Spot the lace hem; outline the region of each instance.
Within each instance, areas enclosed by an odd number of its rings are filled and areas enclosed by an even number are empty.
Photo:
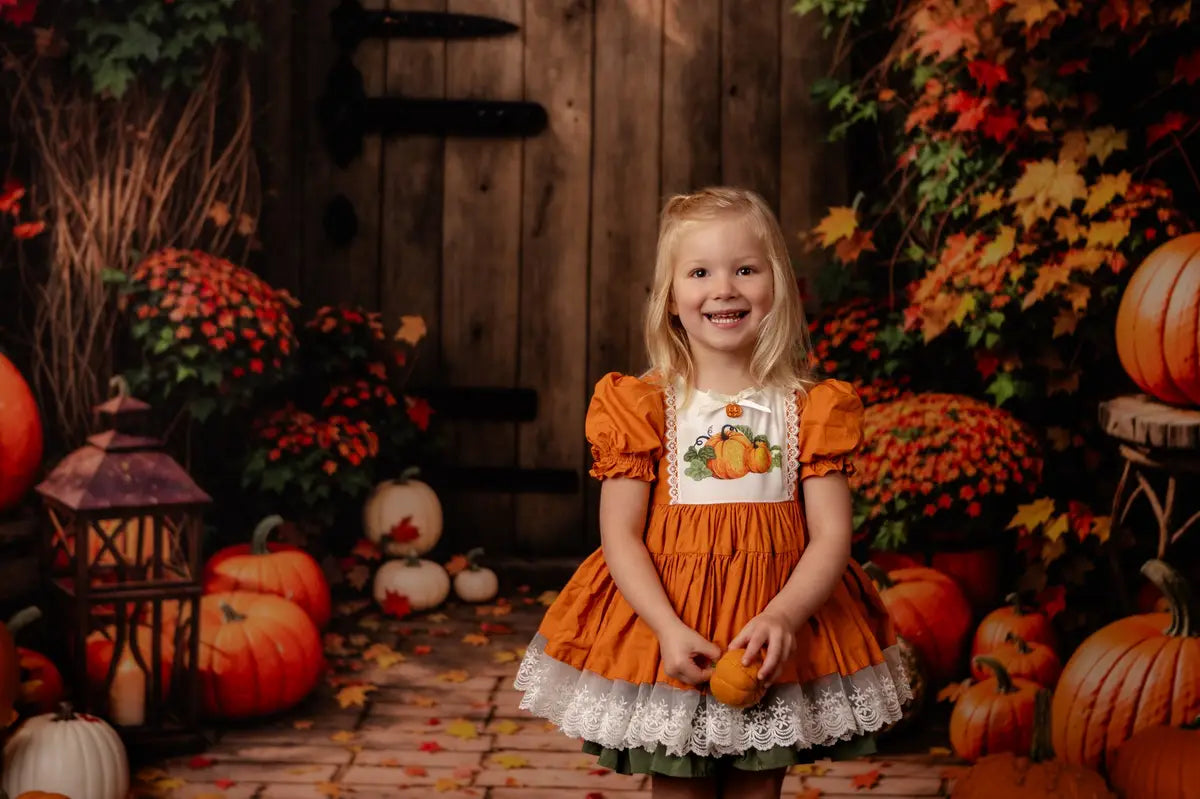
[[[544,653],[546,638],[538,633],[528,646],[513,687],[524,692],[520,707],[557,724],[565,734],[612,748],[642,748],[652,752],[661,743],[671,755],[717,756],[780,746],[803,748],[828,745],[879,730],[901,719],[903,705],[912,698],[908,674],[898,647],[887,648],[884,663],[845,676],[834,674],[805,685],[783,684],[772,686],[759,704],[745,709],[732,708],[699,691],[678,689],[664,684],[636,684],[609,679],[593,672],[581,671]]]
[[[818,477],[823,476],[833,471],[839,471],[848,476],[852,475],[856,472],[856,468],[848,456],[838,455],[812,461],[801,465],[800,474],[801,479],[814,476]]]
[[[627,477],[652,482],[656,479],[656,463],[651,455],[627,454],[603,450],[594,444],[591,449],[594,463],[589,472],[590,476],[600,479],[619,477]]]

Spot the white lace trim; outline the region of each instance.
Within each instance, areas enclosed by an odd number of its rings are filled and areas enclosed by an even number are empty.
[[[676,420],[677,414],[676,399],[677,395],[674,382],[670,381],[665,389],[664,405],[666,428],[667,452],[667,467],[670,504],[679,504],[680,498],[678,479],[678,465],[677,461],[678,449],[676,430]]]
[[[717,756],[786,745],[800,749],[829,745],[884,728],[902,718],[902,706],[912,698],[909,677],[898,647],[887,648],[884,662],[847,676],[831,675],[805,685],[787,684],[772,686],[759,704],[745,709],[732,708],[699,691],[678,689],[664,684],[636,684],[609,679],[593,672],[581,671],[545,654],[546,637],[536,634],[528,647],[513,685],[524,692],[519,707],[554,722],[565,734],[616,749],[639,747],[653,752],[661,743],[669,755]]]
[[[800,448],[799,435],[799,417],[797,397],[794,391],[790,397],[791,401],[787,403],[785,412],[786,434],[787,447],[786,452],[786,461],[787,497],[792,498],[797,497],[797,486],[800,466],[799,461]]]

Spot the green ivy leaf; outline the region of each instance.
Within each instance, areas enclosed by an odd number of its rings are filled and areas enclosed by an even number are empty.
[[[192,417],[201,422],[205,421],[216,409],[217,403],[214,398],[195,398],[188,402],[188,409]]]

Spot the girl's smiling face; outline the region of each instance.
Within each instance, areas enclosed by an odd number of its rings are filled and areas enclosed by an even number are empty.
[[[701,360],[707,355],[743,355],[748,361],[752,354],[760,327],[773,304],[773,274],[766,250],[760,238],[742,216],[723,214],[714,219],[692,224],[681,232],[675,248],[670,312],[678,317],[686,333],[694,358]]]

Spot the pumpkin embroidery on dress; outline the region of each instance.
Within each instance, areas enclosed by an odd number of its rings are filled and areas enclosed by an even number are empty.
[[[687,464],[685,475],[697,481],[710,477],[730,480],[740,478],[750,473],[761,474],[782,466],[782,449],[780,445],[772,445],[766,436],[755,434],[748,426],[727,424],[716,432],[709,431],[706,435],[698,437],[693,445],[684,453],[683,460]]]

